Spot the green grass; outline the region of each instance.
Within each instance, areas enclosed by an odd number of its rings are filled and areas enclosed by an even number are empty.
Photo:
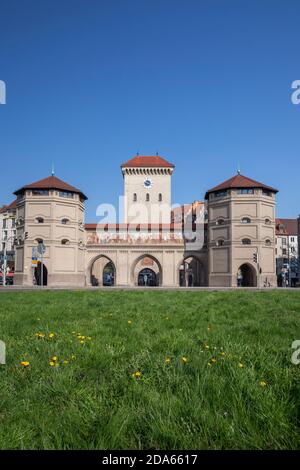
[[[300,367],[291,363],[291,343],[300,337],[300,292],[269,291],[265,292],[236,291],[232,292],[78,291],[6,293],[0,294],[0,337],[7,345],[7,365],[0,365],[0,449],[293,449],[300,448]],[[51,367],[48,362],[54,354],[58,357],[59,367]],[[73,332],[90,337],[82,345]],[[22,360],[31,362],[26,369],[19,364]],[[132,373],[142,371],[141,378],[133,378]],[[45,339],[35,337],[38,332],[46,333]],[[50,332],[56,333],[52,340],[48,336]],[[182,363],[182,356],[187,358],[187,364]],[[170,364],[164,363],[167,357],[171,358]]]

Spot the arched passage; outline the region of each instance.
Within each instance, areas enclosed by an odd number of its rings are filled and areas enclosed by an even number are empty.
[[[34,275],[35,281],[36,285],[42,286],[40,285],[46,286],[48,281],[48,271],[44,263],[42,264],[39,260],[36,267],[35,266]]]
[[[237,282],[238,286],[245,287],[256,287],[257,283],[257,277],[255,268],[249,264],[245,263],[239,267],[237,275]]]
[[[184,258],[179,267],[179,285],[182,287],[195,287],[204,285],[204,272],[202,264],[199,259],[195,256],[189,256]]]
[[[93,261],[90,269],[91,283],[92,286],[111,286],[115,285],[116,279],[116,271],[115,266],[112,260],[108,257],[104,255],[100,255]]]
[[[132,266],[131,275],[133,285],[144,286],[158,286],[162,284],[162,270],[160,262],[152,255],[145,254],[136,259]]]

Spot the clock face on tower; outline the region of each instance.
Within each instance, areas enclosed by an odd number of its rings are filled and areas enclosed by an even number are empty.
[[[153,183],[152,183],[151,179],[147,178],[148,179],[145,179],[143,184],[145,188],[149,189],[151,188]]]

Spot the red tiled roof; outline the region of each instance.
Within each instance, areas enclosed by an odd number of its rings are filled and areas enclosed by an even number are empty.
[[[16,198],[13,202],[8,205],[3,206],[0,210],[0,213],[6,212],[8,210],[12,210],[16,209],[16,201],[17,203]]]
[[[221,190],[224,190],[232,188],[260,188],[268,190],[276,193],[279,191],[278,190],[272,187],[266,185],[262,183],[256,181],[240,174],[238,174],[216,186],[206,192],[205,198],[207,199],[209,194],[209,193]]]
[[[57,189],[63,191],[67,191],[79,194],[85,199],[87,199],[87,197],[78,189],[73,186],[72,186],[65,182],[55,176],[50,176],[48,177],[33,183],[26,185],[14,192],[16,195],[26,189]]]
[[[298,220],[296,219],[292,219],[276,218],[276,235],[297,236],[298,234]],[[280,229],[279,225],[282,225],[283,227],[284,228]]]
[[[161,157],[157,155],[158,156],[136,156],[121,165],[121,168],[132,167],[155,167],[170,168],[174,168],[174,165]]]

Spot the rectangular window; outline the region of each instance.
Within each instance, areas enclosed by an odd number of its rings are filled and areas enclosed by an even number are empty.
[[[3,219],[3,229],[6,229],[7,227],[7,219]]]
[[[49,190],[35,189],[33,190],[32,191],[32,195],[37,196],[48,196],[49,194]]]
[[[282,254],[285,255],[287,254],[287,250],[285,249],[286,248],[282,249]]]
[[[294,237],[291,237],[291,242],[294,243],[295,239],[294,241]]]
[[[224,191],[219,191],[214,193],[214,195],[216,198],[223,197],[227,196],[227,192],[226,190]]]
[[[60,191],[59,194],[60,197],[69,198],[73,198],[73,193],[66,191]]]
[[[241,188],[237,190],[237,194],[254,194],[254,189],[252,188]]]

